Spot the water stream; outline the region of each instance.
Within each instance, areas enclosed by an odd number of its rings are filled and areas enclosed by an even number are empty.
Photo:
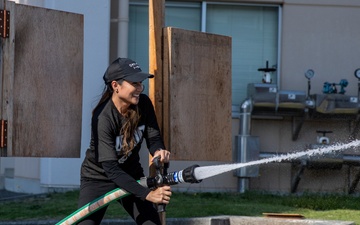
[[[346,144],[338,144],[330,145],[326,147],[322,147],[314,149],[310,149],[300,152],[290,153],[272,157],[244,163],[227,164],[210,166],[203,166],[195,168],[194,175],[197,180],[200,180],[218,175],[224,173],[237,169],[244,167],[275,162],[280,162],[294,159],[304,157],[304,156],[309,157],[325,154],[331,153],[333,152],[345,150],[353,148],[354,149],[360,146],[360,140],[355,140]]]

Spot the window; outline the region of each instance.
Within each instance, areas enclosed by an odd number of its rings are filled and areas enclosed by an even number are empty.
[[[144,71],[148,71],[149,65],[149,53],[148,49],[149,44],[148,42],[149,36],[148,3],[132,3],[129,8],[129,51],[128,49],[129,58],[135,59],[141,66]],[[165,26],[171,26],[189,30],[200,30],[201,22],[201,3],[179,3],[173,2],[171,3],[166,3],[165,18]],[[145,88],[145,92],[148,92],[148,88]],[[148,86],[147,81],[144,86]]]
[[[267,5],[251,5],[219,3],[209,3],[205,4],[186,2],[167,2],[165,9],[165,25],[184,29],[201,31],[201,27],[205,27],[206,32],[229,36],[232,36],[232,101],[233,105],[240,105],[243,100],[247,97],[247,83],[261,83],[263,74],[257,70],[266,66],[266,61],[268,61],[270,67],[276,67],[278,63],[278,42],[279,6]],[[136,3],[132,2],[130,6],[129,45],[129,57],[136,59],[145,71],[147,71],[148,65],[148,3]],[[272,83],[277,83],[277,77],[276,72],[272,74]],[[201,24],[203,11],[206,18],[203,20],[205,24]]]
[[[206,32],[224,35],[232,37],[232,101],[233,105],[240,105],[243,100],[247,97],[247,83],[261,83],[263,73],[258,71],[258,68],[262,68],[266,66],[266,61],[269,60],[269,68],[277,64],[278,34],[278,7],[255,6],[208,4],[206,16]],[[274,73],[272,79],[273,83],[278,82]]]
[[[166,4],[165,15],[165,26],[171,27],[175,27],[189,30],[200,31],[201,27],[201,4],[199,3],[168,3]]]

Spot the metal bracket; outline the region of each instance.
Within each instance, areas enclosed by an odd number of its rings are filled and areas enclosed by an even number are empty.
[[[7,120],[0,120],[0,148],[2,148],[7,147],[7,124],[8,124]]]
[[[292,140],[295,141],[296,141],[299,135],[299,133],[301,129],[305,119],[306,118],[302,117],[300,118],[298,122],[295,117],[296,116],[292,117]]]
[[[4,38],[9,38],[10,28],[10,11],[4,10],[0,10],[0,36]]]
[[[358,114],[354,120],[349,120],[350,133],[350,137],[351,139],[355,139],[355,138],[359,132],[360,128],[360,118]]]
[[[291,193],[296,193],[297,189],[298,186],[302,176],[306,167],[307,162],[305,160],[301,160],[300,167],[297,172],[294,178],[292,179],[291,184]],[[294,164],[291,165],[294,166]]]
[[[349,194],[353,194],[354,193],[357,186],[360,180],[360,170],[359,170],[354,179],[353,182],[352,182],[348,192]]]

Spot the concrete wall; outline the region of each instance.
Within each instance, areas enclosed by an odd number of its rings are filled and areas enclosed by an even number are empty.
[[[360,15],[360,2],[353,0],[342,1],[326,0],[309,1],[301,0],[286,0],[282,1],[245,1],[249,2],[282,4],[281,25],[281,53],[279,66],[280,80],[279,90],[307,91],[307,80],[303,74],[309,69],[314,69],[315,75],[311,81],[311,94],[321,94],[324,82],[338,83],[342,79],[346,79],[350,82],[346,89],[346,95],[357,96],[358,81],[354,76],[355,69],[360,68],[360,31],[357,27]],[[347,143],[355,125],[353,118],[345,119],[340,116],[329,119],[306,119],[301,128],[297,140],[292,140],[293,129],[298,123],[293,124],[291,119],[276,120],[272,119],[252,119],[252,128],[251,135],[260,137],[260,151],[278,154],[303,151],[309,150],[310,144],[316,144],[317,130],[334,131],[326,136],[330,137],[331,144],[340,142]],[[350,185],[359,169],[355,167],[344,165],[341,169],[333,170],[305,170],[296,191],[301,192],[307,191],[314,192],[336,192],[347,193]],[[286,193],[291,192],[291,183],[299,168],[289,163],[272,163],[264,165],[260,165],[259,177],[249,179],[249,189]],[[205,184],[180,185],[173,188],[198,191],[219,190],[236,191],[240,190],[239,179],[231,172],[211,178],[212,183],[204,179]],[[176,169],[180,169],[197,162],[172,162]],[[233,148],[235,152],[234,136],[238,134],[238,120],[233,118]],[[221,164],[221,162],[200,162],[208,165]],[[350,154],[360,154],[353,151],[344,151]]]
[[[348,79],[349,85],[346,89],[348,94],[352,95],[357,94],[357,80],[354,76],[354,70],[360,67],[359,59],[360,57],[360,31],[358,28],[359,15],[360,7],[358,2],[348,1],[348,5],[341,1],[342,5],[333,5],[334,1],[311,1],[317,3],[307,4],[302,1],[290,1],[283,5],[282,28],[281,63],[282,67],[280,68],[281,78],[281,89],[286,89],[295,90],[299,89],[306,90],[307,81],[304,77],[304,72],[308,69],[314,69],[315,73],[312,84],[312,88],[318,92],[322,91],[322,85],[325,81],[334,82],[338,82],[342,78]]]
[[[346,79],[350,82],[346,89],[346,95],[357,96],[358,81],[354,76],[355,69],[360,68],[360,31],[357,24],[360,19],[360,6],[358,1],[341,1],[321,0],[315,1],[291,0],[283,1],[282,20],[280,90],[294,90],[307,91],[307,80],[304,76],[304,72],[308,69],[314,69],[315,75],[311,81],[311,94],[321,94],[324,81],[337,83],[342,79]],[[307,150],[309,144],[316,144],[316,130],[330,130],[334,132],[327,135],[332,143],[341,142],[348,142],[354,124],[354,120],[342,120],[340,116],[338,118],[313,120],[309,119],[305,121],[296,141],[292,141],[292,123],[288,120],[253,120],[252,135],[259,136],[260,140],[261,151],[278,153]],[[298,191],[319,191],[346,192],[357,168],[345,166],[340,170],[306,170],[298,186]],[[297,170],[288,163],[278,163],[261,166],[259,178],[251,179],[251,189],[285,192],[289,192],[291,180]]]

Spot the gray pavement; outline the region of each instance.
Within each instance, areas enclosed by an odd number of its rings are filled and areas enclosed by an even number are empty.
[[[18,193],[4,190],[0,190],[0,202],[13,201],[22,200],[22,199],[38,197],[44,197],[48,194],[34,194]]]
[[[8,201],[13,200],[25,198],[33,196],[33,195],[21,193],[17,193],[4,190],[0,190],[0,202]]]

